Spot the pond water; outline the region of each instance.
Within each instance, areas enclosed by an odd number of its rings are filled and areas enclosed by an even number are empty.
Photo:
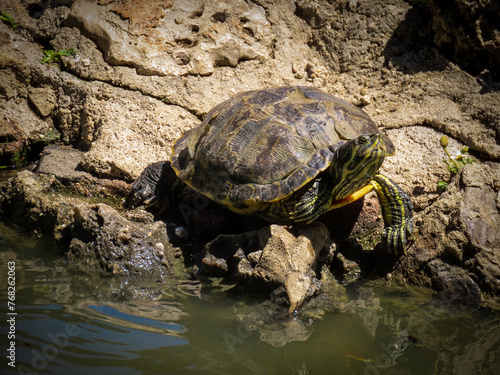
[[[223,285],[211,284],[188,279],[158,288],[143,287],[122,279],[73,273],[68,270],[63,255],[64,250],[52,242],[0,224],[0,276],[6,286],[9,278],[9,267],[15,270],[15,304],[8,305],[9,294],[5,286],[1,290],[2,320],[2,355],[0,367],[2,374],[214,374],[500,374],[500,313],[491,310],[455,306],[420,291],[388,286],[386,282],[369,282],[349,288],[341,310],[318,309],[277,321],[266,321],[264,303],[227,292]]]

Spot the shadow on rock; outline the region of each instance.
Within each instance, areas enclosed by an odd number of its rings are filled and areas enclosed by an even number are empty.
[[[384,50],[386,61],[399,67],[403,72],[412,74],[417,72],[429,70],[444,70],[448,64],[448,59],[473,75],[479,74],[486,69],[493,74],[493,79],[498,80],[500,72],[498,71],[500,51],[500,41],[498,37],[498,18],[500,14],[500,8],[496,0],[485,1],[480,4],[472,1],[449,1],[445,2],[432,0],[426,1],[415,1],[407,1],[413,4],[413,8],[409,9],[404,19],[394,31]]]

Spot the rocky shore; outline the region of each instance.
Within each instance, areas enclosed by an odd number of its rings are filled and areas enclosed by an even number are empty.
[[[161,283],[165,278],[186,277],[223,278],[245,293],[261,292],[290,314],[311,298],[325,292],[323,286],[328,280],[342,286],[368,278],[385,278],[389,282],[425,286],[449,301],[498,307],[500,288],[500,50],[499,28],[500,7],[496,1],[483,1],[479,8],[470,1],[451,1],[446,7],[437,1],[342,1],[336,2],[300,0],[235,2],[166,0],[149,1],[79,0],[36,2],[29,0],[5,0],[2,4],[3,19],[0,32],[0,174],[17,167],[18,173],[0,183],[0,210],[3,220],[49,235],[66,246],[68,265],[78,271],[103,273]],[[291,84],[312,85],[363,108],[396,145],[396,155],[386,159],[381,169],[411,195],[415,208],[415,242],[400,259],[384,253],[377,244],[383,228],[375,193],[359,202],[331,212],[309,226],[285,227],[231,214],[189,190],[166,213],[123,208],[132,183],[149,163],[169,159],[171,144],[186,130],[196,126],[212,107],[241,91]],[[471,162],[450,172],[440,140],[445,134],[449,140],[447,148],[455,158],[466,145]]]

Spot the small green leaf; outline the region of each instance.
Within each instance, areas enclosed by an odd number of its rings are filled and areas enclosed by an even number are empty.
[[[461,150],[459,155],[452,157],[449,153],[447,149],[448,143],[448,137],[444,136],[440,138],[440,143],[448,158],[442,161],[446,166],[447,170],[451,173],[452,177],[457,174],[458,174],[459,170],[467,164],[471,164],[477,161],[473,158],[469,157],[468,150],[469,152],[469,146],[463,146]],[[442,192],[446,190],[448,183],[441,180],[438,184],[438,192]]]
[[[11,15],[8,13],[4,11],[3,10],[0,16],[0,20],[1,20],[6,23],[10,23],[10,24],[13,28],[17,28],[18,26],[19,25],[15,23]]]
[[[441,193],[445,191],[449,184],[447,182],[443,181],[439,181],[437,185],[437,189],[439,193]]]
[[[61,56],[70,56],[76,52],[76,50],[72,48],[68,49],[62,49],[56,52],[52,50],[43,50],[42,52],[44,53],[45,57],[39,61],[43,64],[46,63],[50,63],[60,59]]]
[[[58,51],[58,54],[61,56],[70,56],[76,52],[75,49],[71,48],[69,49],[63,49]]]

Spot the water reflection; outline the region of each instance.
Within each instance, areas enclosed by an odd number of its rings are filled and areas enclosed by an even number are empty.
[[[366,283],[346,290],[344,296],[334,303],[311,305],[311,310],[283,319],[270,319],[269,308],[265,302],[227,292],[228,286],[216,283],[210,284],[188,279],[165,284],[151,285],[128,279],[71,273],[62,259],[62,251],[49,242],[33,237],[26,237],[8,228],[0,227],[2,250],[0,254],[0,278],[6,279],[7,261],[16,261],[16,371],[9,367],[4,373],[97,374],[316,374],[497,374],[500,370],[500,315],[494,311],[453,306],[415,288],[390,286],[384,281]],[[3,288],[0,295],[4,305],[7,295]]]

